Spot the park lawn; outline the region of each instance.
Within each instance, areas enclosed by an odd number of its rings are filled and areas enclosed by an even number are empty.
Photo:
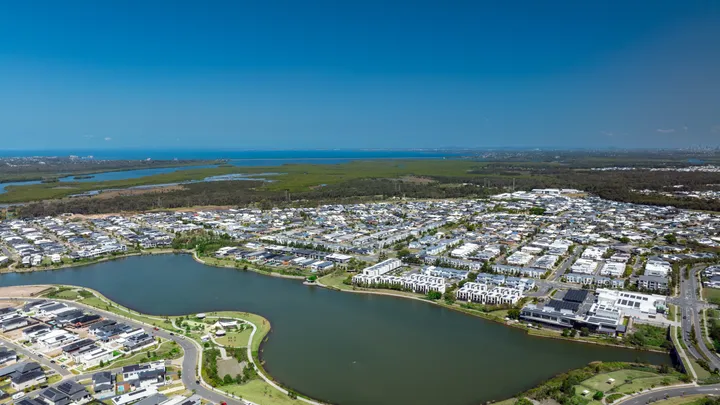
[[[161,360],[170,360],[182,357],[183,351],[179,345],[172,344],[171,341],[165,341],[158,347],[150,347],[134,354],[130,357],[120,358],[116,361],[107,365],[105,368],[116,368],[150,361]],[[155,356],[148,360],[147,351],[153,352]],[[179,349],[175,353],[171,353],[173,348]]]
[[[229,311],[222,311],[209,313],[206,315],[210,317],[235,318],[248,321],[256,325],[258,329],[253,339],[252,346],[252,351],[254,352],[258,350],[261,342],[271,329],[271,325],[269,321],[262,316],[245,312]]]
[[[166,329],[172,331],[176,331],[168,320],[165,319],[152,317],[140,314],[134,311],[129,310],[114,303],[113,304],[109,304],[97,297],[91,297],[77,301],[84,304],[119,315],[123,316],[160,328]]]
[[[703,288],[702,291],[703,292],[703,296],[708,302],[716,304],[720,304],[720,289],[710,288]]]
[[[78,291],[74,290],[64,290],[52,296],[55,298],[71,300],[77,300],[77,299],[79,295]]]
[[[224,336],[215,339],[216,342],[224,346],[231,347],[247,347],[251,333],[252,333],[252,328],[247,328],[242,331],[230,330],[226,330],[227,334]]]
[[[617,387],[616,392],[627,394],[662,386],[678,384],[680,381],[677,377],[670,375],[658,376],[654,377],[640,378],[635,379],[629,384],[624,384]]]
[[[321,277],[317,281],[322,284],[326,286],[331,287],[342,290],[351,290],[353,286],[344,284],[343,281],[347,279],[348,276],[352,275],[352,273],[341,271],[343,272],[334,272]]]
[[[104,302],[104,301],[97,297],[93,296],[93,297],[86,298],[79,301],[80,302],[97,308],[104,309],[108,304]]]
[[[495,311],[491,311],[489,314],[497,317],[501,319],[503,319],[506,317],[507,317],[509,310],[497,310]]]
[[[301,401],[292,399],[285,394],[281,393],[261,379],[254,379],[244,384],[238,384],[223,386],[220,389],[234,395],[258,404],[269,405],[296,405],[302,403]]]
[[[653,385],[660,386],[665,382],[669,385],[676,384],[680,382],[679,378],[673,374],[663,375],[647,371],[635,370],[619,370],[611,372],[599,374],[581,382],[576,388],[576,391],[579,396],[585,386],[593,395],[597,390],[606,393],[612,392],[625,393],[630,393],[649,388]],[[615,380],[612,384],[607,382],[611,377]],[[632,381],[626,384],[626,380]]]

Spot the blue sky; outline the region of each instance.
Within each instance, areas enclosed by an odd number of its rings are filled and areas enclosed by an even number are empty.
[[[491,147],[679,147],[720,144],[720,3],[709,1],[427,1],[423,0],[249,1],[29,1],[0,3],[0,118],[3,149],[114,148],[208,148],[255,149]]]

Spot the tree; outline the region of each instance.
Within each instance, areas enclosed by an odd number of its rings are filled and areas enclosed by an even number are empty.
[[[604,395],[602,391],[598,391],[593,395],[593,399],[597,401],[600,401],[603,397]]]
[[[666,234],[664,237],[667,243],[672,244],[676,244],[677,242],[677,238],[674,234],[670,233],[671,234]]]
[[[514,405],[532,405],[533,403],[531,401],[524,397],[520,397],[522,398],[518,398]]]
[[[520,315],[520,310],[516,308],[511,308],[513,309],[508,310],[507,316],[512,319],[519,319]]]
[[[589,336],[590,333],[588,328],[586,327],[582,327],[580,330],[580,336],[586,337]]]
[[[397,258],[399,258],[401,259],[410,255],[411,253],[407,248],[403,248],[397,251]]]
[[[442,293],[441,293],[437,291],[430,291],[426,294],[426,298],[430,300],[437,300],[441,298],[442,298]]]
[[[223,379],[223,383],[226,385],[232,384],[233,382],[233,378],[228,374],[226,374]]]

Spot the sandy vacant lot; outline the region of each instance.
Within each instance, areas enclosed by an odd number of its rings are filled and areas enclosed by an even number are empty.
[[[26,297],[32,297],[37,295],[48,288],[50,286],[38,285],[36,286],[20,286],[4,287],[0,287],[0,297],[15,297],[19,298]]]

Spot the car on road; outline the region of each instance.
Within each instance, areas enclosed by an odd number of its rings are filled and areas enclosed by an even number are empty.
[[[61,365],[62,370],[63,369],[66,369],[67,368],[66,365],[62,364],[64,365]]]
[[[54,364],[57,362],[54,360],[50,360],[50,363]]]
[[[176,335],[172,332],[168,333],[171,335],[169,336],[173,336]]]
[[[157,327],[152,328],[156,331],[157,331],[160,329]]]
[[[200,380],[198,379],[196,379],[196,384],[200,384]]]
[[[25,396],[25,392],[21,391],[12,395],[12,399],[15,400],[19,399]]]

